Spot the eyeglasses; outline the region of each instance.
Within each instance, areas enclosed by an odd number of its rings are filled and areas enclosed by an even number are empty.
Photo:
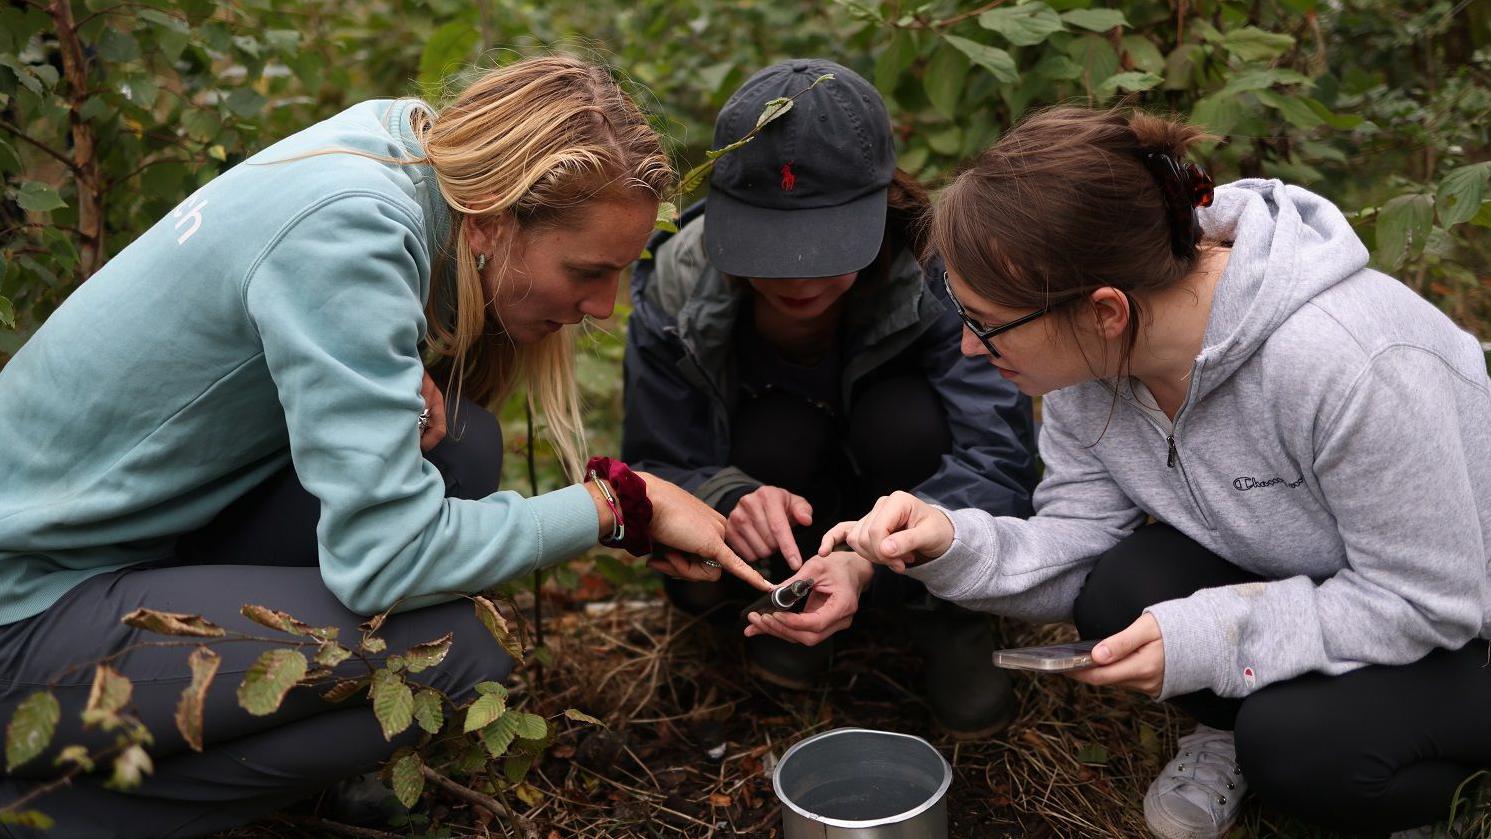
[[[996,336],[1032,321],[1048,313],[1052,307],[1050,303],[1031,313],[999,325],[989,326],[971,317],[952,292],[948,273],[944,271],[943,280],[947,296],[963,323],[981,342],[993,358],[1001,358],[1002,356],[992,343],[992,339]]]

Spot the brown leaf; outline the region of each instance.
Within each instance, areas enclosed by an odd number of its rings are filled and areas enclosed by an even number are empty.
[[[324,700],[335,703],[344,701],[354,695],[368,685],[370,678],[362,678],[345,680],[340,682],[321,694]]]
[[[509,655],[520,665],[525,662],[521,643],[513,633],[506,619],[491,601],[481,596],[474,596],[477,617]]]
[[[708,797],[710,805],[716,807],[729,807],[734,802],[730,795],[719,793],[711,793]]]
[[[106,664],[99,664],[96,669],[95,676],[82,717],[86,728],[101,724],[107,730],[113,729],[118,724],[118,712],[127,705],[132,695],[133,686],[129,679],[118,673]]]
[[[201,752],[203,748],[203,713],[205,696],[220,665],[221,659],[215,652],[204,646],[199,646],[188,659],[193,681],[183,690],[177,706],[175,717],[176,724],[185,741],[194,751]]]
[[[140,629],[167,635],[197,637],[220,637],[225,634],[225,630],[199,615],[167,612],[144,608],[139,608],[124,616],[122,623]]]
[[[417,673],[441,663],[448,653],[452,645],[453,633],[448,633],[441,638],[413,646],[404,655],[405,664],[410,673]]]

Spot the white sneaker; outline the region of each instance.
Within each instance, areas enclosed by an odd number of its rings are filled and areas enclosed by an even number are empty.
[[[1147,823],[1153,833],[1162,839],[1216,839],[1226,834],[1237,818],[1246,787],[1240,768],[1236,765],[1233,733],[1199,725],[1195,732],[1180,739],[1178,753],[1149,787],[1144,800],[1144,811]]]

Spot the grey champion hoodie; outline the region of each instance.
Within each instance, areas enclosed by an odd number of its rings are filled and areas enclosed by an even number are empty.
[[[1026,521],[967,509],[950,512],[957,536],[947,554],[908,571],[938,596],[976,608],[1042,621],[1066,619],[1095,558],[1152,516],[1269,582],[1213,588],[1149,607],[1163,633],[1166,668],[1162,699],[1206,688],[1233,698],[1307,672],[1340,674],[1368,664],[1408,664],[1436,648],[1457,648],[1477,637],[1491,637],[1488,548],[1491,538],[1491,389],[1479,343],[1402,283],[1366,267],[1367,252],[1337,207],[1312,193],[1277,181],[1246,180],[1221,188],[1200,219],[1210,238],[1235,242],[1191,376],[1189,392],[1172,426],[1147,395],[1125,386],[1118,406],[1103,382],[1089,382],[1048,394],[1039,446],[1047,471],[1033,498],[1037,514]]]

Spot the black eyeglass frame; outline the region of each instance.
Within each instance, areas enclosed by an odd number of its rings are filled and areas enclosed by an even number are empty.
[[[952,291],[948,272],[944,271],[943,276],[944,287],[948,298],[960,319],[973,335],[978,338],[993,358],[1002,358],[1001,354],[992,343],[992,339],[996,336],[1030,322],[1048,313],[1053,306],[1049,303],[1033,312],[1002,324],[992,326],[988,326],[970,316],[956,297]]]

